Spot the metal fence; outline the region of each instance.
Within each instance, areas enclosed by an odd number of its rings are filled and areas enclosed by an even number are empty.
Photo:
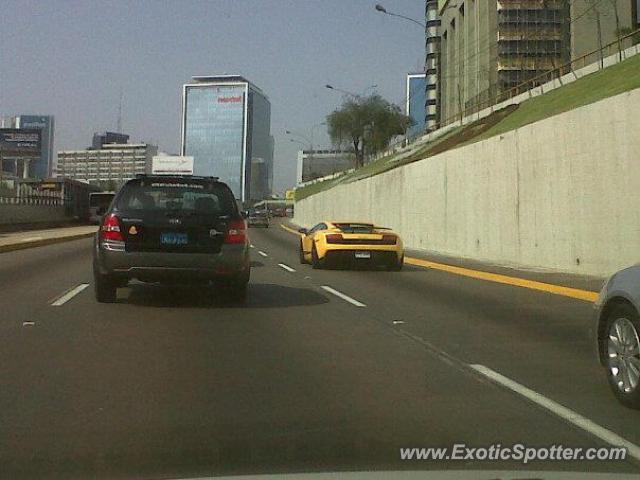
[[[465,117],[506,101],[555,80],[561,80],[563,76],[590,65],[597,65],[598,70],[605,68],[605,59],[614,55],[618,56],[617,63],[627,58],[626,50],[640,43],[640,29],[637,29],[598,49],[583,55],[567,63],[545,72],[506,90],[500,90],[496,84],[480,96],[484,98],[465,106],[463,110],[441,121],[440,127],[459,121]]]
[[[65,206],[65,200],[59,197],[49,196],[34,195],[20,196],[6,196],[0,195],[0,205],[25,205],[48,206]]]
[[[612,63],[605,60],[614,55],[617,57],[615,63],[625,60],[628,56],[628,48],[636,46],[632,55],[640,53],[640,29],[637,29],[598,49],[583,55],[565,64],[536,76],[509,89],[500,91],[496,84],[478,96],[477,101],[467,102],[464,109],[441,121],[437,130],[425,131],[423,135],[419,135],[412,138],[399,137],[393,140],[385,150],[367,155],[365,159],[365,164],[383,157],[409,150],[414,143],[424,138],[424,134],[433,134],[438,137],[438,130],[461,121],[465,118],[514,98],[524,93],[530,92],[534,89],[542,87],[552,81],[557,81],[561,83],[564,76],[571,73],[575,75],[574,80],[579,78],[575,72],[580,69],[592,65],[596,65],[598,71],[608,66]]]

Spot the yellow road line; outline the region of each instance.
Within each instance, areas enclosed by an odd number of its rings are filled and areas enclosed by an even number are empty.
[[[598,293],[591,291],[562,286],[515,277],[476,270],[428,261],[416,258],[409,257],[405,257],[405,263],[409,264],[443,271],[472,278],[531,289],[592,302],[598,298]]]
[[[530,289],[591,302],[595,302],[598,297],[598,292],[591,291],[557,285],[494,273],[449,265],[411,257],[405,257],[405,263],[416,266],[443,271],[454,274],[487,281]],[[301,235],[297,231],[281,224],[280,226],[285,230],[296,235]]]

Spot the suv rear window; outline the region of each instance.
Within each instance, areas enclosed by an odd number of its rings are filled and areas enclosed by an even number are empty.
[[[195,182],[187,180],[173,181],[164,181],[155,179],[136,183],[128,184],[123,190],[122,194],[118,199],[116,207],[123,211],[139,211],[147,213],[162,212],[171,212],[177,214],[196,214],[222,216],[234,216],[236,212],[235,201],[229,189],[222,184],[216,183]]]

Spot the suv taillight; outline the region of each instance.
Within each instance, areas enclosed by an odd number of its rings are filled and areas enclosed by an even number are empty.
[[[247,242],[247,236],[246,231],[247,227],[244,219],[240,219],[238,220],[234,220],[230,222],[228,230],[225,237],[224,243],[229,244],[241,244]]]
[[[382,244],[387,245],[395,245],[397,240],[397,239],[396,235],[386,234],[382,236]]]
[[[111,214],[106,216],[103,223],[101,227],[101,239],[108,241],[124,241],[121,230],[119,218],[115,214]]]

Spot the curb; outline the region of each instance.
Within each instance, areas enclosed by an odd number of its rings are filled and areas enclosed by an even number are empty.
[[[0,253],[4,253],[14,251],[26,249],[43,246],[75,240],[93,237],[95,232],[78,234],[60,237],[56,237],[12,244],[4,245],[0,245]]]

